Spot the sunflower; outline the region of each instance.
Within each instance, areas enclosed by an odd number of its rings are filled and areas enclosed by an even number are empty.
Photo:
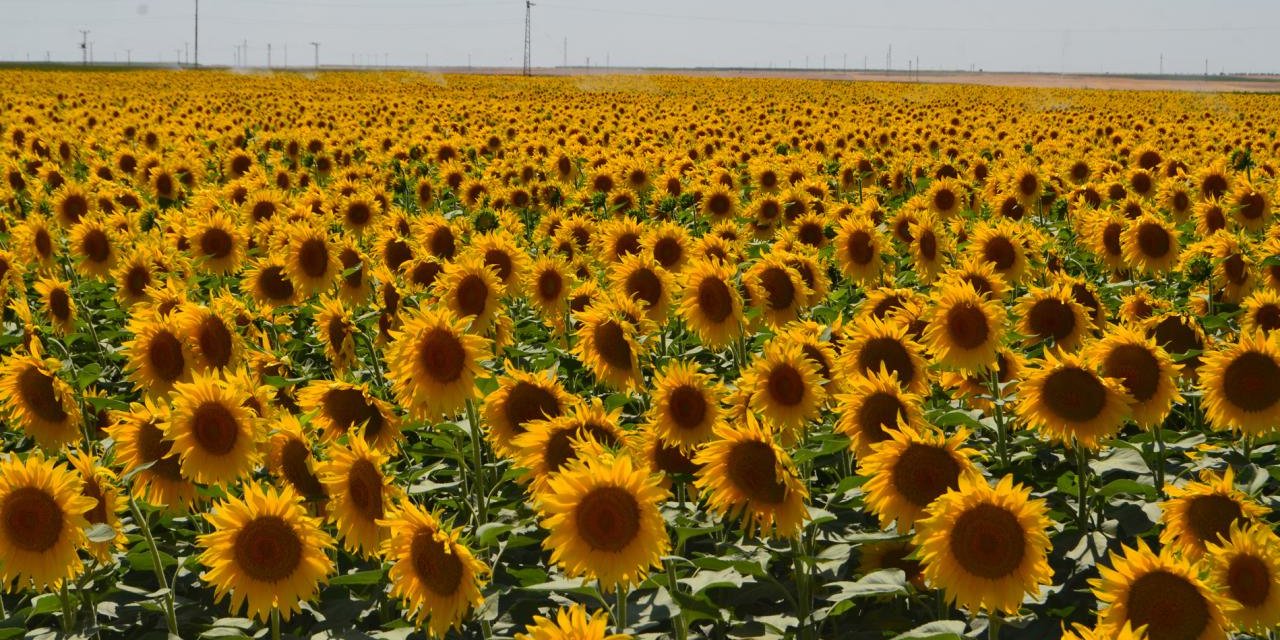
[[[654,431],[665,443],[690,449],[694,448],[712,437],[716,425],[722,420],[721,399],[723,391],[713,376],[699,372],[697,364],[691,362],[671,361],[652,381],[653,386],[649,419]]]
[[[83,482],[75,472],[38,454],[28,455],[24,461],[11,454],[0,460],[0,549],[4,550],[5,561],[0,567],[0,585],[30,586],[39,591],[58,590],[63,581],[75,578],[84,568],[77,552],[88,544],[84,529],[90,526],[86,516],[97,504],[94,498],[84,495]]]
[[[377,522],[391,532],[381,545],[381,555],[392,563],[389,572],[392,596],[405,602],[407,615],[429,631],[432,637],[445,637],[451,628],[459,628],[472,608],[480,606],[484,601],[481,591],[490,570],[459,541],[459,532],[446,528],[435,515],[407,501],[403,501],[385,518]]]
[[[77,311],[74,299],[71,294],[70,283],[55,277],[42,277],[36,281],[34,286],[50,322],[57,331],[64,335],[71,333],[74,329],[77,315]]]
[[[1271,222],[1273,202],[1271,194],[1265,189],[1252,184],[1247,179],[1237,184],[1227,198],[1229,206],[1235,220],[1240,227],[1251,232],[1259,231],[1267,227]]]
[[[104,279],[111,271],[118,259],[119,251],[116,245],[117,240],[113,231],[105,225],[100,216],[92,216],[84,219],[72,229],[70,240],[71,253],[77,260],[77,269],[82,273],[93,278]]]
[[[517,465],[529,471],[528,477],[534,490],[539,491],[546,487],[549,479],[566,468],[569,463],[579,458],[584,446],[593,450],[601,450],[620,447],[626,443],[627,436],[618,425],[621,409],[608,411],[597,397],[588,402],[577,402],[563,415],[549,419],[532,421],[527,424],[526,432],[513,439],[512,446],[518,450]]]
[[[1170,355],[1153,340],[1132,327],[1112,326],[1102,340],[1093,343],[1085,356],[1086,361],[1096,363],[1102,376],[1118,379],[1131,399],[1132,418],[1140,426],[1147,428],[1159,426],[1175,404],[1183,401],[1177,387],[1177,380],[1181,367],[1173,363]]]
[[[748,412],[744,421],[718,427],[715,438],[700,449],[693,462],[702,466],[695,477],[695,486],[707,496],[707,506],[722,517],[740,518],[745,532],[792,538],[798,535],[809,515],[806,503],[810,492],[799,477],[789,455],[775,443],[771,434],[763,428],[754,415]]]
[[[838,264],[845,275],[853,281],[863,284],[879,283],[883,274],[884,255],[887,249],[884,238],[869,219],[857,217],[850,217],[841,221],[837,229],[834,245]]]
[[[1028,262],[1022,236],[1025,232],[1020,224],[1009,220],[1003,220],[997,223],[982,223],[972,232],[969,241],[969,253],[976,259],[991,265],[998,274],[1007,282],[1015,283],[1021,281],[1027,269]]]
[[[597,302],[577,316],[580,325],[577,331],[577,339],[573,347],[573,355],[591,370],[597,379],[611,387],[622,390],[630,389],[640,384],[641,378],[639,359],[643,348],[639,338],[647,333],[639,325],[642,318],[626,312],[627,308],[617,299]]]
[[[623,217],[605,222],[596,238],[598,245],[597,251],[601,261],[607,264],[619,263],[624,257],[631,255],[639,255],[642,251],[641,240],[645,233],[644,227],[637,221],[629,217]]]
[[[309,383],[296,397],[302,410],[313,414],[311,420],[326,441],[333,441],[348,433],[358,432],[371,447],[384,451],[391,449],[402,436],[399,421],[389,404],[374,396],[367,384],[357,384],[338,381],[316,380]]]
[[[1145,627],[1148,640],[1227,640],[1222,597],[1212,590],[1200,579],[1198,569],[1184,560],[1176,558],[1170,549],[1164,549],[1157,555],[1139,538],[1136,548],[1123,547],[1123,556],[1111,551],[1111,567],[1099,566],[1100,576],[1089,581],[1094,593],[1103,606],[1099,610],[1099,628],[1109,638],[1115,638],[1122,626]]]
[[[1044,359],[1030,369],[1019,385],[1017,412],[1028,428],[1037,429],[1049,440],[1096,450],[1102,440],[1117,433],[1130,413],[1131,399],[1120,380],[1101,376],[1081,355],[1050,350],[1045,352]]]
[[[498,231],[473,237],[469,251],[480,256],[484,264],[494,271],[502,288],[506,293],[519,294],[529,271],[530,261],[527,253],[508,232]]]
[[[540,524],[549,532],[543,543],[544,549],[551,551],[551,562],[558,564],[569,577],[583,576],[597,580],[605,591],[632,586],[642,581],[650,568],[659,568],[670,543],[660,508],[669,495],[660,485],[658,476],[650,474],[646,467],[636,465],[628,455],[606,455],[600,457],[577,460],[548,479],[546,487],[535,496],[542,519]]]
[[[322,297],[319,302],[319,310],[315,317],[318,338],[323,346],[325,356],[336,373],[347,372],[356,361],[355,336],[359,330],[341,298],[327,295]]]
[[[518,370],[509,362],[503,369],[504,373],[498,378],[498,388],[484,398],[484,421],[490,441],[495,451],[502,457],[516,456],[520,449],[514,445],[515,439],[526,432],[528,425],[532,422],[557,418],[568,411],[573,399],[550,372],[531,373]]]
[[[772,327],[780,327],[794,320],[798,317],[805,300],[810,296],[811,292],[796,269],[792,267],[780,256],[769,254],[763,256],[749,268],[743,279],[752,305],[760,310],[762,318],[766,324]]]
[[[1155,340],[1157,344],[1172,356],[1179,359],[1183,366],[1182,375],[1192,380],[1197,380],[1202,362],[1201,353],[1211,342],[1198,321],[1193,316],[1169,312],[1151,316],[1143,325],[1145,334]]]
[[[412,313],[400,330],[391,332],[392,341],[386,350],[386,359],[389,364],[388,374],[400,405],[406,407],[415,419],[428,419],[442,414],[453,415],[476,394],[475,377],[480,371],[479,361],[488,350],[489,340],[467,332],[467,322],[456,318],[450,311],[422,308]]]
[[[200,267],[214,273],[229,274],[238,271],[246,250],[246,240],[240,225],[224,212],[218,211],[206,216],[194,223],[187,233],[191,247],[191,253]]]
[[[568,607],[562,607],[556,610],[553,619],[540,615],[534,616],[532,624],[528,625],[523,633],[515,634],[515,640],[631,640],[631,636],[626,634],[608,634],[609,621],[608,616],[603,610],[589,615],[584,605],[576,604]]]
[[[174,317],[149,320],[142,316],[135,316],[128,327],[134,334],[134,339],[124,344],[124,349],[128,359],[126,370],[130,379],[138,389],[149,395],[161,397],[168,393],[176,383],[189,379],[192,369],[192,358],[189,343],[182,339],[182,331]]]
[[[495,270],[485,264],[481,256],[469,253],[446,266],[441,276],[436,280],[435,287],[436,294],[443,302],[445,307],[459,318],[467,319],[472,331],[480,331],[489,327],[500,306],[499,299],[504,292]]]
[[[102,465],[93,456],[82,451],[68,454],[68,462],[81,478],[81,495],[95,501],[95,506],[83,514],[89,526],[102,525],[110,528],[116,534],[111,539],[99,541],[87,541],[87,550],[100,562],[109,564],[113,551],[124,549],[127,541],[119,515],[124,510],[126,501],[117,484],[118,478],[114,471]]]
[[[1210,544],[1218,544],[1226,540],[1234,524],[1248,525],[1258,521],[1267,514],[1268,510],[1255,502],[1246,494],[1235,487],[1233,471],[1229,466],[1221,476],[1207,469],[1201,472],[1199,481],[1193,481],[1181,486],[1168,486],[1169,499],[1161,504],[1163,529],[1160,538],[1161,545],[1180,551],[1183,556],[1192,561],[1200,560]]]
[[[523,290],[527,292],[528,298],[543,319],[556,324],[563,322],[574,280],[569,262],[563,257],[556,255],[544,255],[533,261],[525,276]]]
[[[183,476],[179,454],[172,452],[173,442],[166,439],[162,427],[168,421],[168,405],[157,405],[148,397],[141,402],[132,404],[107,431],[114,443],[113,450],[125,476],[133,476],[132,495],[151,504],[173,511],[183,510],[197,499],[197,488],[189,479]]]
[[[215,299],[211,308],[188,302],[173,318],[173,322],[180,335],[187,335],[187,344],[193,368],[200,371],[231,370],[239,363],[244,349],[243,338],[238,331],[238,325],[230,312],[235,303],[226,299],[220,300]]]
[[[909,428],[914,432],[922,432],[926,427],[922,415],[922,402],[919,396],[903,390],[896,373],[889,371],[882,366],[878,371],[865,376],[856,376],[847,382],[848,391],[837,397],[839,414],[834,429],[849,438],[854,456],[861,460],[873,453],[877,445],[892,439],[892,434],[901,428]]]
[[[848,336],[837,362],[842,374],[850,378],[869,377],[884,369],[895,375],[898,383],[905,389],[918,394],[927,393],[929,388],[929,375],[922,355],[922,348],[910,335],[910,328],[907,324],[894,322],[891,317],[881,321],[870,314],[858,320],[847,332]]]
[[[1200,385],[1204,395],[1204,404],[1209,421],[1220,429],[1228,429],[1254,435],[1266,433],[1274,429],[1280,421],[1280,346],[1260,332],[1241,335],[1236,343],[1208,354],[1200,373]]]
[[[247,284],[252,297],[261,304],[269,308],[295,304],[299,294],[296,286],[289,276],[286,264],[280,257],[271,256],[259,259],[245,274],[242,281],[242,286]]]
[[[66,228],[70,228],[80,223],[81,219],[92,214],[95,202],[89,193],[80,185],[68,182],[58,186],[51,196],[52,209],[59,223]]]
[[[961,259],[955,267],[944,272],[939,281],[934,288],[938,291],[967,284],[983,297],[998,300],[1004,299],[1009,288],[1005,279],[997,272],[993,263],[984,261],[978,256],[971,255]]]
[[[319,595],[320,587],[335,570],[333,561],[326,553],[334,544],[332,537],[321,529],[318,520],[308,516],[293,489],[264,489],[256,483],[247,483],[243,498],[227,497],[204,516],[214,531],[199,536],[198,541],[202,551],[198,560],[208,568],[199,578],[215,587],[215,602],[230,595],[232,613],[237,614],[247,604],[247,613],[264,623],[275,609],[286,620],[294,613],[300,611],[299,602],[313,600]]]
[[[386,454],[370,447],[363,438],[352,437],[347,446],[335,443],[329,450],[331,458],[321,468],[319,476],[330,498],[327,504],[330,519],[335,522],[346,549],[370,558],[388,536],[389,532],[383,520],[385,513],[400,491],[390,482],[382,470],[388,459]]]
[[[289,413],[284,413],[276,423],[266,442],[266,465],[271,474],[283,485],[287,485],[306,502],[325,502],[328,496],[326,488],[320,480],[317,471],[317,459],[312,450],[312,437],[310,427],[299,421],[297,417]]]
[[[33,342],[29,353],[25,354],[16,351],[6,357],[0,370],[0,403],[11,424],[20,428],[44,449],[53,452],[60,450],[64,445],[79,439],[83,416],[71,387],[56,375],[62,364],[54,359],[43,359],[37,342]]]
[[[1177,264],[1179,253],[1178,232],[1162,219],[1148,213],[1130,222],[1121,234],[1121,244],[1125,261],[1140,272],[1148,274],[1157,274],[1167,272]]]
[[[721,348],[736,339],[742,333],[742,301],[740,293],[732,281],[733,269],[727,265],[709,260],[697,260],[684,271],[678,312],[704,345],[711,348]]]
[[[961,477],[958,487],[935,499],[925,512],[927,517],[916,521],[915,541],[928,584],[945,592],[949,601],[972,611],[983,610],[1006,613],[1016,613],[1025,595],[1038,595],[1042,585],[1052,584],[1052,572],[1046,559],[1050,543],[1045,531],[1051,524],[1044,501],[1030,498],[1031,489],[1014,483],[1012,476],[1004,476],[993,490],[983,478]]]
[[[334,206],[334,212],[335,216],[345,229],[359,235],[368,229],[376,227],[375,223],[384,213],[383,205],[374,195],[371,191],[359,191],[339,199]]]
[[[792,341],[774,340],[767,345],[762,353],[743,374],[739,386],[750,393],[750,407],[761,413],[770,427],[784,434],[785,440],[794,441],[807,422],[817,418],[826,394],[816,365],[806,357],[800,345]]]
[[[911,233],[913,240],[909,247],[917,279],[922,283],[928,284],[934,282],[942,271],[947,254],[951,251],[952,245],[951,237],[932,214],[922,214],[911,226]]]
[[[1079,347],[1092,324],[1085,308],[1074,300],[1065,285],[1055,283],[1045,287],[1032,287],[1014,308],[1014,316],[1019,318],[1018,329],[1029,346],[1044,342],[1063,350],[1071,351]]]
[[[1280,625],[1280,540],[1268,525],[1260,524],[1241,526],[1238,522],[1231,525],[1229,536],[1221,543],[1209,543],[1208,548],[1209,586],[1224,596],[1226,617],[1236,629],[1262,634]]]
[[[367,256],[353,243],[347,238],[338,250],[338,259],[340,263],[342,272],[338,280],[338,297],[350,305],[362,306],[372,293],[372,289],[368,275],[370,271],[367,265]]]
[[[1111,636],[1101,627],[1091,629],[1076,622],[1071,630],[1064,629],[1061,640],[1148,640],[1144,627],[1139,627],[1139,631],[1134,631],[1130,624],[1126,623]]]
[[[116,295],[123,308],[149,300],[149,290],[160,275],[154,271],[156,264],[153,249],[146,245],[142,245],[120,260],[111,275],[117,286]]]
[[[934,305],[924,335],[927,347],[937,362],[945,367],[962,371],[974,371],[993,365],[1006,322],[1006,311],[997,301],[984,297],[966,282],[946,286],[938,290],[933,299]]]
[[[1172,306],[1169,300],[1154,297],[1150,289],[1145,287],[1136,287],[1131,293],[1122,296],[1119,311],[1120,320],[1128,325],[1139,326],[1147,320],[1158,313],[1168,311]]]
[[[221,485],[233,483],[251,472],[261,457],[258,447],[262,436],[259,420],[246,405],[247,390],[216,374],[197,373],[191,382],[175,384],[171,397],[172,411],[164,428],[165,438],[173,442],[173,449],[180,455],[182,474],[198,482]]]
[[[46,218],[38,214],[29,215],[14,232],[11,245],[24,262],[46,268],[52,267],[58,244],[54,229],[50,225]]]
[[[288,279],[296,289],[298,296],[305,298],[330,287],[339,274],[341,267],[338,250],[326,230],[312,224],[298,223],[281,232],[285,243],[285,271]]]
[[[651,256],[644,253],[624,256],[610,268],[609,279],[614,289],[643,304],[647,316],[656,323],[663,323],[667,317],[675,278]]]
[[[899,532],[908,532],[932,502],[950,490],[958,489],[961,478],[980,479],[982,475],[970,459],[978,453],[964,445],[969,433],[964,428],[949,436],[929,428],[917,430],[905,422],[883,431],[889,438],[873,446],[873,452],[868,455],[859,454],[858,474],[868,478],[862,489],[866,492],[865,504],[870,511],[878,516],[882,527],[887,529],[891,522]]]

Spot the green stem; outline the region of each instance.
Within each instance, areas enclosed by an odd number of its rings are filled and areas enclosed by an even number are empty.
[[[1153,470],[1154,472],[1155,486],[1158,495],[1163,497],[1165,493],[1165,483],[1164,470],[1166,455],[1165,443],[1163,437],[1162,428],[1162,424],[1157,424],[1153,429],[1153,437],[1156,449],[1156,458]]]
[[[627,628],[629,628],[628,622],[629,618],[628,613],[628,590],[626,584],[620,582],[617,586],[615,594],[616,599],[615,604],[615,623],[618,633],[625,633]]]
[[[998,640],[1000,630],[1003,624],[1003,620],[998,613],[993,613],[989,615],[989,629],[988,640]]]
[[[487,522],[488,518],[485,484],[485,472],[482,456],[483,440],[480,429],[478,410],[473,399],[467,399],[466,404],[466,411],[471,433],[472,457],[474,476],[471,483],[476,503],[475,507],[477,516],[476,527],[481,526]]]
[[[801,534],[792,540],[793,559],[794,565],[793,571],[797,594],[796,599],[798,606],[797,618],[798,628],[797,637],[802,640],[809,637],[808,630],[810,611],[809,577],[805,561],[805,550]]]
[[[664,567],[667,578],[669,594],[674,602],[676,599],[675,595],[678,591],[678,579],[675,569],[675,563],[673,559],[667,558],[664,562]],[[676,633],[677,640],[686,640],[687,636],[687,625],[682,608],[674,619],[672,623]]]
[[[142,531],[148,547],[157,581],[160,588],[164,593],[164,610],[167,627],[170,635],[178,636],[178,628],[172,590],[169,589],[158,548],[148,523],[134,498],[129,496],[129,506],[136,524]]]
[[[62,628],[65,636],[70,636],[72,627],[74,622],[73,617],[74,615],[69,592],[67,585],[67,580],[63,579],[59,593],[62,609]]]
[[[1003,403],[999,380],[999,373],[996,367],[991,367],[989,379],[997,433],[997,453],[1002,469],[1007,469],[1010,465],[1008,449],[1008,434],[1003,412]]]
[[[1076,441],[1074,447],[1077,460],[1078,506],[1078,526],[1082,535],[1088,533],[1089,526],[1088,494],[1090,481],[1089,472],[1088,451]]]
[[[280,612],[278,607],[273,607],[271,613],[270,619],[271,623],[271,632],[272,640],[281,640],[280,617]]]

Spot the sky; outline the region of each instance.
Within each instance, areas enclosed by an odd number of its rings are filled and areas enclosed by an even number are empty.
[[[1204,73],[1235,72],[1254,73],[1280,71],[1280,2],[1270,0],[790,0],[783,2],[760,0],[535,0],[532,12],[532,54],[534,67],[575,66],[719,67],[884,69],[890,46],[895,70],[918,64],[921,69],[1113,73]],[[315,52],[309,43],[318,41],[321,65],[466,66],[521,66],[525,13],[524,0],[206,0],[200,3],[199,63],[230,66],[241,57],[253,66],[271,65],[311,66]],[[192,60],[194,0],[0,0],[0,60],[80,61],[81,29],[87,30],[95,62],[176,62]]]

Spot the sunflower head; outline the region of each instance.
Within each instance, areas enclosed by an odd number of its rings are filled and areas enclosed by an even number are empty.
[[[481,590],[490,571],[460,540],[459,533],[444,526],[435,514],[407,501],[401,501],[397,507],[377,523],[389,530],[390,534],[382,544],[382,556],[392,563],[389,572],[392,596],[402,599],[406,606],[406,614],[436,637],[445,637],[451,628],[459,628],[471,610],[483,604]]]
[[[7,587],[15,584],[21,588],[32,587],[39,591],[55,590],[66,580],[74,579],[84,568],[77,551],[88,543],[84,531],[89,525],[86,515],[97,506],[97,500],[85,495],[81,477],[67,467],[46,459],[41,454],[31,454],[24,460],[12,454],[0,461],[0,546],[6,561],[0,567],[0,585]]]
[[[809,492],[797,473],[791,458],[774,440],[772,435],[751,412],[747,412],[745,420],[718,428],[715,439],[703,446],[695,457],[695,463],[701,465],[694,483],[707,497],[709,508],[726,518],[740,518],[743,530],[749,534],[757,533],[788,538],[798,535],[809,516],[806,504]]]

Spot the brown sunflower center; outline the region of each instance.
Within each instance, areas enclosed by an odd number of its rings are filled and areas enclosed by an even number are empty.
[[[870,234],[862,230],[858,230],[851,233],[846,242],[846,249],[849,260],[855,264],[860,266],[864,266],[870,264],[875,256],[874,248]]]
[[[640,239],[638,234],[631,232],[623,232],[617,238],[614,244],[614,250],[615,254],[618,258],[639,253],[640,249]]]
[[[419,357],[419,365],[431,379],[442,384],[452,383],[458,380],[464,372],[467,355],[461,340],[450,331],[442,328],[437,328],[428,333],[420,342]]]
[[[782,362],[771,368],[767,377],[766,387],[772,400],[783,406],[792,407],[800,404],[803,400],[807,390],[805,381],[800,371],[790,363]]]
[[[452,259],[456,251],[456,244],[454,235],[450,229],[446,227],[438,227],[431,235],[429,243],[430,250],[432,254],[443,259]]]
[[[4,528],[7,539],[20,550],[35,553],[41,553],[56,545],[61,536],[65,516],[62,508],[52,495],[38,488],[29,486],[16,489],[7,497],[1,508]]]
[[[507,282],[515,268],[511,257],[505,250],[494,248],[486,251],[484,255],[484,264],[495,271],[500,281]]]
[[[366,202],[353,202],[348,205],[345,214],[346,220],[350,225],[358,227],[368,224],[372,216],[372,209]]]
[[[1272,587],[1273,577],[1267,564],[1257,556],[1241,554],[1234,557],[1228,567],[1226,581],[1232,599],[1248,608],[1258,608],[1266,602]]]
[[[899,456],[892,469],[892,482],[897,491],[915,506],[924,508],[948,490],[958,488],[961,468],[950,452],[939,446],[912,442]]]
[[[218,317],[210,315],[201,322],[196,337],[203,356],[212,368],[222,368],[227,366],[230,362],[233,349],[232,333]]]
[[[490,293],[490,288],[482,276],[475,274],[468,274],[459,281],[455,294],[456,303],[461,316],[478,316],[484,313],[488,305],[488,300]]]
[[[640,510],[638,501],[630,492],[620,487],[603,486],[594,489],[582,497],[574,512],[575,522],[579,535],[593,550],[614,553],[623,551],[640,533]]]
[[[292,299],[294,292],[294,286],[285,274],[283,267],[275,264],[262,270],[258,279],[259,289],[269,299],[275,301],[284,301]]]
[[[921,256],[926,261],[933,261],[937,256],[937,238],[935,233],[929,229],[925,229],[920,232],[917,242],[917,246]]]
[[[653,247],[653,257],[665,268],[670,269],[680,262],[684,252],[684,248],[678,239],[673,237],[667,236],[657,240]]]
[[[1127,600],[1128,621],[1135,627],[1147,626],[1147,636],[1153,640],[1196,640],[1211,622],[1211,615],[1208,603],[1197,587],[1187,579],[1164,570],[1156,570],[1139,577],[1130,585]]]
[[[1255,191],[1252,191],[1242,196],[1239,202],[1240,212],[1243,217],[1248,220],[1255,220],[1262,217],[1266,211],[1266,201],[1263,195]]]
[[[1072,335],[1076,328],[1076,317],[1070,305],[1066,302],[1057,298],[1046,298],[1035,302],[1026,316],[1030,327],[1037,337],[1041,339],[1052,339],[1056,343],[1060,342]]]
[[[1254,311],[1253,320],[1259,328],[1267,332],[1280,328],[1280,305],[1268,303],[1259,307]]]
[[[280,457],[282,473],[286,479],[300,494],[309,499],[321,498],[326,494],[323,484],[313,472],[307,463],[311,456],[310,450],[304,442],[296,438],[289,438],[281,446]]]
[[[956,521],[950,533],[950,550],[957,563],[968,573],[982,578],[994,580],[1010,577],[1022,564],[1026,553],[1026,534],[1017,517],[1006,508],[987,503],[977,505],[967,510]]]
[[[1168,254],[1171,248],[1171,238],[1168,232],[1163,226],[1153,223],[1146,223],[1139,226],[1137,233],[1137,244],[1144,255],[1151,258],[1162,258]]]
[[[66,321],[70,319],[72,314],[71,300],[66,289],[59,287],[49,292],[48,301],[50,312],[54,318],[60,321]]]
[[[1008,238],[1003,236],[996,236],[987,240],[982,249],[983,258],[986,262],[991,263],[998,271],[1007,271],[1013,266],[1017,258],[1017,252],[1012,241]]]
[[[346,486],[350,503],[361,516],[371,522],[383,517],[384,512],[383,497],[383,476],[372,462],[364,457],[353,462],[348,470]]]
[[[1110,377],[1119,378],[1126,389],[1137,402],[1144,402],[1154,397],[1158,389],[1161,376],[1159,363],[1155,356],[1145,347],[1134,344],[1124,344],[1111,349],[1104,359],[1102,366],[1104,374]]]
[[[425,587],[437,596],[446,597],[454,595],[462,584],[464,565],[456,552],[446,547],[444,542],[437,539],[435,531],[424,527],[414,534],[410,548],[410,558],[414,572]]]
[[[204,231],[200,238],[199,244],[202,253],[210,258],[217,259],[223,258],[231,254],[233,247],[233,240],[230,234],[223,229],[217,227],[213,227]]]
[[[987,316],[979,305],[972,302],[963,302],[949,309],[946,315],[946,330],[951,341],[960,348],[966,350],[976,349],[986,344],[991,332]]]
[[[543,300],[548,302],[558,300],[564,290],[564,280],[560,273],[554,270],[549,269],[539,274],[537,282],[537,286],[539,297]]]
[[[572,425],[566,428],[560,428],[551,434],[547,442],[544,452],[544,461],[549,471],[557,471],[570,461],[576,459],[573,441],[575,438],[584,440],[590,438],[601,444],[611,447],[617,445],[617,439],[609,429],[599,425],[587,423],[580,425]]]
[[[718,192],[710,195],[707,202],[707,209],[713,216],[720,217],[727,215],[731,212],[733,204],[728,194]]]
[[[729,478],[733,485],[750,500],[770,504],[778,504],[784,501],[786,494],[786,485],[778,478],[776,457],[772,448],[768,443],[748,440],[737,443],[730,450],[726,464]]]
[[[675,425],[683,429],[694,429],[702,425],[708,412],[708,404],[704,395],[698,388],[690,385],[683,385],[676,388],[671,392],[667,404],[668,411]]]
[[[330,257],[328,245],[323,238],[309,238],[300,243],[297,249],[297,261],[303,273],[310,278],[322,278],[328,270]]]
[[[38,367],[29,366],[18,375],[18,392],[26,408],[42,421],[53,423],[60,423],[67,419],[68,415],[57,395],[53,379]]]
[[[782,267],[768,267],[760,274],[759,281],[765,291],[768,305],[771,309],[782,310],[790,308],[796,299],[796,287],[791,278]]]
[[[365,439],[371,441],[376,439],[384,425],[384,416],[361,390],[353,388],[336,388],[328,390],[324,395],[322,402],[324,415],[341,431],[345,432],[354,427],[363,425],[365,429]]]
[[[234,551],[237,569],[256,581],[274,583],[286,580],[294,575],[302,561],[303,542],[293,527],[279,516],[268,515],[258,517],[245,524],[235,536]]]
[[[389,269],[396,270],[405,262],[413,258],[413,250],[405,241],[398,237],[393,237],[385,243],[383,250],[384,261]]]
[[[1096,375],[1088,371],[1075,367],[1066,367],[1050,373],[1044,383],[1041,395],[1042,399],[1055,416],[1070,422],[1081,423],[1088,422],[1102,413],[1107,399],[1106,388]]]
[[[867,341],[858,354],[858,362],[859,368],[864,374],[877,372],[882,368],[891,373],[896,373],[900,384],[907,386],[914,380],[916,372],[908,350],[901,340],[891,337],[877,337]]]
[[[632,367],[632,360],[633,352],[621,325],[616,320],[608,320],[596,326],[593,332],[593,337],[596,349],[603,361],[612,368],[630,371]]]
[[[663,285],[657,274],[648,268],[639,268],[627,276],[625,284],[626,291],[629,296],[643,302],[650,308],[655,308],[661,300],[663,293]]]
[[[1216,494],[1209,494],[1192,497],[1186,508],[1186,517],[1187,525],[1193,535],[1202,543],[1218,543],[1229,535],[1231,525],[1243,519],[1243,512],[1239,503],[1230,497]]]
[[[148,359],[157,377],[164,382],[172,382],[181,377],[185,370],[185,359],[181,342],[174,334],[166,330],[155,334],[149,342],[147,351]]]
[[[697,300],[699,308],[708,319],[715,323],[722,323],[732,314],[733,308],[732,292],[724,281],[717,277],[707,277],[702,279],[697,288]]]
[[[105,497],[98,479],[92,475],[87,475],[84,479],[81,494],[85,497],[92,499],[97,503],[91,509],[84,514],[85,519],[91,524],[106,524],[108,521],[108,511]]]
[[[856,421],[859,429],[860,439],[864,442],[872,444],[890,439],[886,429],[896,429],[900,419],[904,421],[908,418],[907,409],[899,397],[895,393],[875,392],[866,397],[858,409]]]
[[[1271,407],[1280,400],[1280,367],[1273,358],[1263,353],[1249,351],[1238,356],[1226,367],[1222,378],[1221,389],[1228,401],[1243,411],[1251,413],[1262,411]]]
[[[196,408],[192,415],[192,432],[200,448],[206,452],[215,455],[226,455],[233,450],[240,434],[240,427],[232,411],[219,401],[205,401]]]
[[[537,420],[558,417],[561,413],[561,405],[556,395],[549,390],[539,385],[521,381],[514,385],[509,393],[503,406],[512,430],[515,434],[524,433],[526,423]]]
[[[84,235],[81,246],[84,254],[91,262],[100,263],[104,263],[109,260],[111,252],[111,247],[110,242],[105,232],[100,229],[91,229]]]
[[[1118,257],[1122,255],[1123,251],[1121,242],[1121,238],[1123,227],[1120,223],[1113,222],[1106,225],[1102,234],[1102,242],[1107,254],[1114,257]]]
[[[124,279],[125,287],[129,294],[135,298],[143,295],[146,289],[151,283],[152,279],[149,269],[143,265],[134,265],[128,269]]]
[[[41,257],[46,258],[52,255],[53,249],[53,245],[51,237],[46,229],[40,228],[34,233],[33,243],[37,252]]]

